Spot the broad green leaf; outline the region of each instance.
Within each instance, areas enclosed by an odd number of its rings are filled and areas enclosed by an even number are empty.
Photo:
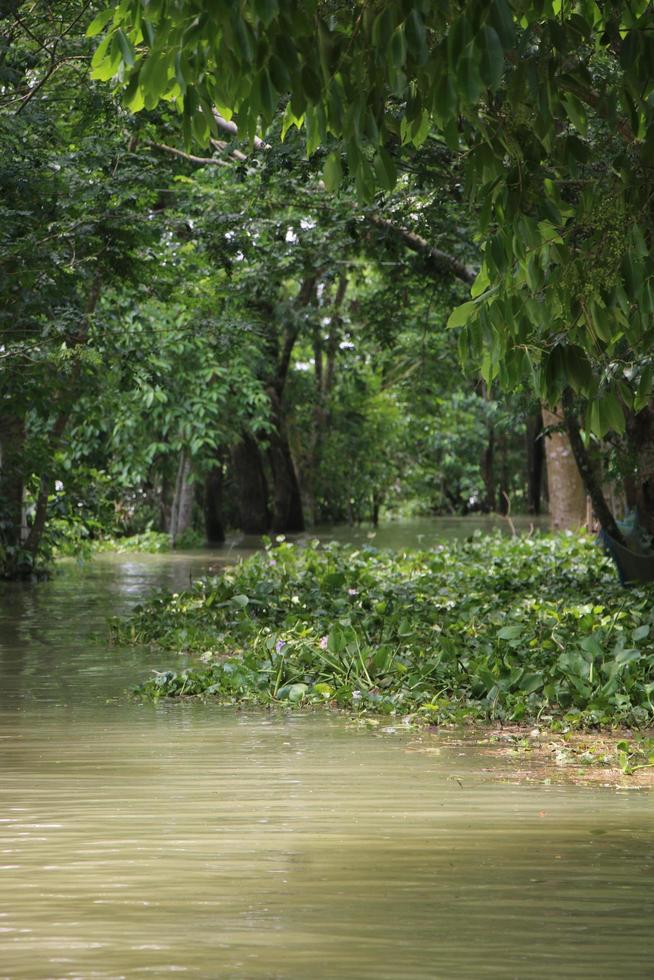
[[[382,187],[387,190],[393,190],[397,178],[395,165],[387,150],[380,146],[374,159],[374,167],[379,181]]]
[[[521,625],[514,625],[510,626],[507,626],[500,629],[497,634],[498,638],[510,640],[520,638],[524,632],[524,627]]]
[[[447,327],[452,328],[464,326],[478,309],[478,304],[473,301],[469,301],[455,308],[450,315],[447,322]]]
[[[115,35],[121,55],[125,64],[131,67],[135,64],[134,49],[132,44],[120,27],[115,33]]]
[[[100,33],[113,17],[116,9],[112,7],[99,12],[89,25],[86,31],[86,37],[92,37],[96,36]]]
[[[327,191],[334,191],[339,187],[342,180],[343,174],[341,161],[339,155],[335,152],[331,152],[326,159],[323,171],[323,178]]]
[[[503,76],[504,66],[504,51],[499,37],[494,28],[486,25],[482,29],[475,42],[481,56],[480,63],[480,74],[484,84],[494,91],[498,88]]]

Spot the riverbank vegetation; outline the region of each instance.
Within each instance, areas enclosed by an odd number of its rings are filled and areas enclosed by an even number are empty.
[[[327,3],[217,3],[198,18],[197,4],[114,4],[36,1],[0,11],[0,396],[0,576],[29,576],[56,553],[110,538],[166,533],[173,547],[191,533],[217,544],[231,527],[248,534],[295,532],[320,523],[376,521],[385,515],[551,510],[555,527],[580,527],[589,495],[601,526],[620,539],[614,515],[635,507],[646,536],[653,532],[652,217],[651,5],[526,4],[497,0],[490,4],[375,3],[334,9]]]
[[[496,719],[567,727],[620,725],[639,727],[650,725],[654,714],[654,616],[648,590],[621,588],[612,564],[591,540],[571,535],[512,538],[475,535],[468,541],[443,544],[430,551],[397,553],[314,542],[302,547],[282,542],[180,593],[157,595],[137,610],[130,620],[113,625],[117,641],[153,644],[171,652],[171,669],[159,672],[138,690],[145,698],[209,696],[225,703],[328,705],[355,712],[390,714],[421,724]],[[192,657],[183,667],[176,655]]]
[[[308,525],[380,521],[387,514],[538,513],[546,502],[556,529],[597,523],[612,537],[654,562],[653,152],[652,5],[490,3],[434,4],[377,0],[363,8],[304,2],[195,5],[60,3],[35,2],[0,12],[0,397],[0,576],[32,576],[56,554],[222,542],[229,527],[248,535],[303,532]],[[573,538],[476,541],[412,555],[282,545],[181,596],[159,597],[128,627],[133,638],[206,657],[204,666],[163,674],[145,688],[156,695],[212,692],[222,698],[332,703],[438,719],[453,716],[646,725],[650,719],[648,590],[621,590],[599,549]]]

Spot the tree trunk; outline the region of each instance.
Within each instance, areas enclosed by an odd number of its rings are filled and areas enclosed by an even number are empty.
[[[206,475],[204,493],[204,514],[206,542],[212,545],[224,543],[225,533],[223,521],[223,465],[219,463]]]
[[[13,576],[18,570],[19,554],[26,532],[23,519],[24,475],[25,421],[23,417],[7,413],[0,417],[0,575]]]
[[[586,524],[586,491],[570,443],[569,437],[561,428],[564,422],[562,409],[558,408],[554,413],[543,407],[542,414],[544,426],[553,429],[546,437],[545,446],[550,516],[553,530],[577,530]]]
[[[532,413],[527,419],[526,428],[527,470],[527,508],[529,513],[536,515],[541,514],[541,503],[544,456],[544,450],[542,433],[543,425],[540,407],[537,412]]]
[[[494,430],[492,426],[488,429],[487,443],[481,458],[480,465],[482,477],[485,489],[485,496],[484,509],[492,512],[496,511],[495,477],[494,473],[495,441]]]
[[[273,390],[270,394],[271,406],[271,420],[275,428],[268,436],[268,455],[273,481],[273,514],[272,525],[274,530],[284,532],[294,532],[303,531],[305,527],[300,487],[288,439],[282,405]]]
[[[509,496],[510,486],[507,433],[503,432],[499,441],[500,468],[498,512],[505,517],[510,511],[510,498]]]
[[[323,445],[330,418],[329,401],[334,383],[336,359],[341,331],[341,318],[340,313],[348,282],[346,275],[342,274],[339,279],[333,304],[329,333],[325,345],[322,338],[321,323],[315,322],[313,332],[314,372],[314,409],[312,430],[310,434],[306,482],[307,497],[312,525],[319,523],[320,516],[317,495],[318,484],[323,452]]]
[[[650,535],[654,535],[654,400],[637,413],[627,413],[627,435],[631,457],[635,462],[635,474],[625,481],[628,492],[628,498],[637,507],[639,523]]]
[[[300,330],[300,320],[296,319],[285,327],[281,339],[273,329],[272,311],[268,311],[271,329],[271,347],[275,350],[276,358],[275,371],[268,388],[271,410],[270,417],[273,429],[268,438],[268,456],[273,482],[273,528],[278,531],[303,531],[305,527],[300,487],[288,438],[283,404],[284,392],[294,346]],[[295,303],[298,310],[304,309],[315,302],[318,273],[313,273],[305,276],[300,287]]]
[[[377,492],[373,491],[371,498],[371,521],[374,528],[378,527],[379,521],[379,514],[383,499]]]
[[[620,544],[627,545],[606,502],[601,484],[601,479],[595,471],[583,442],[580,431],[578,419],[574,404],[574,398],[571,388],[564,390],[562,402],[569,442],[586,492],[591,498],[593,510],[603,529]]]
[[[170,527],[169,531],[173,547],[175,547],[178,539],[183,533],[191,527],[195,492],[195,486],[191,478],[191,460],[184,449],[180,455],[175,490],[171,512]]]
[[[270,528],[270,515],[268,505],[268,489],[261,454],[256,441],[251,434],[246,433],[238,444],[231,449],[231,462],[239,499],[240,529],[247,534],[265,534]]]

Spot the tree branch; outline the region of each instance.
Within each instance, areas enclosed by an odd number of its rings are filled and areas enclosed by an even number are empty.
[[[366,215],[367,220],[376,227],[399,239],[411,250],[425,257],[428,272],[437,279],[446,276],[452,276],[471,286],[476,277],[475,270],[455,257],[436,248],[419,235],[376,214],[371,213]]]
[[[197,165],[209,165],[227,167],[232,166],[228,161],[221,158],[211,157],[201,157],[187,153],[177,148],[164,144],[148,141],[145,145],[180,158]]]

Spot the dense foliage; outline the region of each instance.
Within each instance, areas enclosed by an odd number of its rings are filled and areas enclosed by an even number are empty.
[[[383,1],[337,6],[327,0],[209,4],[194,0],[168,5],[126,1],[110,6],[95,19],[90,33],[103,35],[93,59],[95,77],[113,81],[134,112],[168,102],[179,110],[186,142],[208,145],[226,126],[256,141],[283,112],[282,136],[294,128],[305,128],[307,155],[321,159],[326,189],[335,190],[346,176],[363,202],[396,189],[406,193],[403,172],[426,154],[432,159],[424,180],[432,188],[447,172],[468,200],[481,255],[479,274],[435,248],[431,258],[472,287],[469,300],[451,314],[448,325],[459,328],[460,354],[478,365],[487,383],[498,378],[505,388],[528,383],[536,395],[553,406],[562,399],[575,455],[600,522],[618,540],[621,536],[575,430],[577,412],[583,412],[587,431],[623,441],[622,462],[630,482],[629,495],[650,535],[654,533],[654,407],[652,400],[652,211],[654,124],[652,82],[654,9],[648,2],[598,4],[589,0],[506,0],[429,3],[424,0]]]
[[[179,107],[187,140],[207,144],[220,128],[214,112],[229,120],[234,113],[242,133],[251,139],[272,123],[281,100],[285,105],[284,128],[305,126],[308,154],[326,146],[325,183],[333,188],[347,168],[364,200],[395,186],[401,152],[421,146],[435,132],[454,154],[464,151],[467,192],[478,208],[485,257],[469,303],[457,312],[451,323],[468,323],[467,340],[475,349],[486,345],[485,374],[511,380],[533,370],[536,389],[553,402],[567,384],[595,399],[602,383],[611,385],[611,394],[597,402],[590,419],[598,433],[623,426],[617,393],[628,386],[621,371],[602,379],[590,366],[595,357],[612,359],[617,347],[637,351],[649,337],[651,312],[650,208],[654,114],[651,101],[654,11],[645,0],[627,4],[617,2],[505,0],[436,4],[415,0],[334,6],[331,2],[277,2],[149,4],[146,9],[135,0],[109,6],[93,23],[91,33],[105,32],[93,60],[95,77],[117,80],[128,106],[137,111],[165,100]],[[640,383],[638,399],[648,396],[650,380]]]
[[[456,367],[456,336],[444,327],[452,306],[465,296],[455,277],[478,252],[450,167],[428,147],[389,200],[363,210],[349,190],[328,198],[321,183],[322,162],[306,160],[302,138],[292,130],[281,143],[282,117],[274,119],[269,142],[250,148],[225,130],[205,157],[179,150],[176,116],[163,104],[132,116],[88,72],[96,40],[85,37],[95,6],[72,0],[56,8],[44,1],[1,12],[0,109],[2,239],[0,248],[0,575],[31,574],[53,553],[89,551],[98,539],[164,532],[176,543],[189,531],[219,542],[230,525],[252,533],[301,529],[305,523],[377,520],[381,512],[459,513],[527,503],[526,422],[539,407],[523,397],[509,400]],[[440,265],[426,238],[435,236],[455,265]],[[414,223],[418,238],[397,237],[406,222]]]
[[[402,554],[313,543],[304,548],[283,543],[226,570],[222,575],[198,581],[189,592],[154,597],[115,629],[118,640],[155,644],[178,654],[193,654],[193,666],[160,672],[140,689],[150,697],[209,694],[225,702],[324,704],[360,711],[391,713],[434,722],[467,718],[648,725],[653,720],[654,666],[651,597],[647,590],[621,590],[612,567],[590,540],[572,536],[513,538],[475,536],[467,542],[443,544],[432,551]]]

